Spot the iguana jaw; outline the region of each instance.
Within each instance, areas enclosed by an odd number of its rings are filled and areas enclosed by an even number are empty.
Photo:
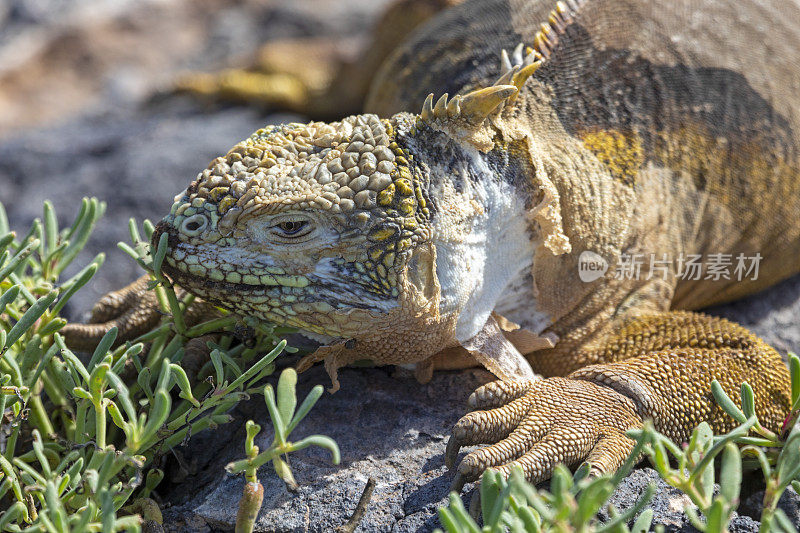
[[[230,248],[212,243],[195,244],[177,241],[174,227],[161,222],[157,227],[153,240],[158,239],[162,233],[170,234],[170,245],[162,270],[178,284],[194,294],[243,316],[254,316],[266,321],[298,328],[318,335],[346,339],[359,337],[359,329],[364,327],[364,320],[352,320],[355,315],[380,317],[400,307],[396,299],[377,297],[348,284],[341,270],[337,270],[337,261],[330,257],[322,257],[312,264],[288,263],[270,255],[247,250],[244,246]]]

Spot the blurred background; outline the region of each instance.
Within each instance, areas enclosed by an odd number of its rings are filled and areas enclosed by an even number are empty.
[[[270,109],[205,101],[173,92],[175,80],[186,72],[212,72],[228,67],[248,67],[258,62],[261,46],[289,39],[324,38],[344,58],[353,56],[363,44],[375,19],[386,5],[386,0],[327,1],[323,0],[0,0],[0,197],[14,229],[25,232],[33,218],[41,215],[42,202],[48,198],[54,203],[62,226],[72,220],[83,196],[95,196],[107,203],[107,212],[80,259],[73,264],[76,269],[102,250],[107,255],[105,264],[89,286],[73,299],[68,314],[74,318],[86,311],[97,297],[130,281],[138,275],[137,266],[115,246],[119,240],[128,241],[127,220],[131,217],[156,221],[168,211],[174,197],[214,158],[265,124],[305,118]]]

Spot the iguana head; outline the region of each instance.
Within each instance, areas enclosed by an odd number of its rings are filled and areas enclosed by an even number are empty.
[[[261,129],[209,165],[182,195],[177,196],[169,214],[158,227],[170,236],[164,270],[187,290],[241,314],[251,315],[326,336],[348,339],[370,324],[347,319],[352,315],[381,317],[410,304],[402,287],[410,285],[416,293],[416,305],[424,305],[436,292],[431,279],[417,273],[425,269],[414,263],[409,276],[409,264],[418,261],[430,240],[431,199],[427,196],[422,169],[398,139],[398,129],[407,129],[414,116],[406,114],[384,121],[373,115],[358,115],[333,123],[288,124]]]

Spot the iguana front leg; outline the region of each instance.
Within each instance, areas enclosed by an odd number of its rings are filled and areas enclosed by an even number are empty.
[[[584,367],[566,376],[525,383],[491,383],[480,388],[470,397],[469,406],[480,410],[469,413],[455,424],[446,454],[446,463],[454,464],[460,448],[465,445],[492,444],[469,454],[460,462],[454,484],[459,490],[465,482],[477,479],[485,469],[493,467],[508,475],[512,466],[520,465],[529,481],[538,482],[548,478],[558,462],[573,466],[587,460],[595,473],[610,472],[619,467],[633,448],[633,441],[624,435],[626,430],[642,426],[643,419],[652,418],[657,430],[679,442],[685,441],[699,422],[707,421],[715,432],[729,431],[737,424],[716,405],[710,391],[710,382],[716,378],[728,395],[738,396],[741,383],[747,381],[754,389],[758,419],[767,429],[778,430],[789,408],[790,392],[788,371],[779,354],[763,341],[742,327],[726,320],[688,312],[671,312],[628,319],[606,338],[599,349],[573,354],[581,360],[592,360],[602,354],[607,362]]]

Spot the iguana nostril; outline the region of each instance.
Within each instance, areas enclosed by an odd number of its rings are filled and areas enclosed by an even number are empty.
[[[208,222],[207,216],[200,214],[195,215],[191,216],[184,220],[181,226],[181,231],[185,234],[191,236],[197,235],[204,230]]]

